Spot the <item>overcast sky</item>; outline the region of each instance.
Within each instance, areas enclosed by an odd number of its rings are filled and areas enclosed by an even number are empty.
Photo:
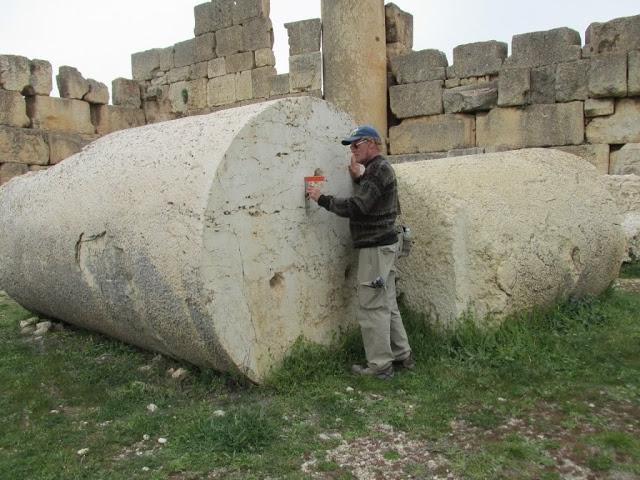
[[[76,67],[85,78],[92,78],[106,84],[111,92],[111,81],[118,77],[131,78],[131,54],[154,48],[163,48],[194,37],[194,6],[206,2],[202,0],[0,0],[0,54],[22,55],[30,59],[43,59],[52,63],[54,75],[54,93],[57,97],[55,77],[61,65]],[[569,26],[580,34],[583,42],[586,29],[592,22],[605,22],[615,18],[640,14],[640,2],[636,0],[540,0],[525,2],[510,0],[394,0],[395,5],[414,16],[414,50],[433,48],[444,51],[451,65],[453,47],[463,44],[491,40],[505,41],[510,47],[512,35]],[[274,24],[276,65],[279,74],[288,72],[288,45],[284,23],[320,17],[321,0],[271,0],[271,18]]]

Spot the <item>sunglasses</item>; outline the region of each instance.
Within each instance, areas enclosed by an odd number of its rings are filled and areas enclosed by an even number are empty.
[[[350,144],[350,148],[355,149],[357,149],[361,144],[369,142],[368,141],[368,139],[364,139],[357,142],[354,142]]]

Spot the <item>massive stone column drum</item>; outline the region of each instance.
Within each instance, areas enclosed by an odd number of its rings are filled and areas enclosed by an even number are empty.
[[[299,337],[326,344],[340,331],[354,326],[355,272],[347,222],[304,200],[304,177],[322,172],[327,178],[325,192],[349,196],[352,186],[347,169],[349,153],[339,142],[355,125],[352,119],[324,101],[308,97],[274,101],[117,132],[104,137],[49,170],[15,178],[0,188],[0,287],[28,309],[196,364],[224,371],[238,372],[259,383]]]
[[[412,228],[416,240],[411,255],[399,263],[401,289],[409,306],[428,315],[439,324],[452,326],[468,312],[480,323],[503,319],[509,314],[535,308],[548,308],[556,302],[572,297],[581,298],[602,293],[617,277],[625,251],[626,242],[614,201],[602,177],[593,166],[579,157],[551,149],[532,149],[416,162],[395,165],[402,202],[402,220]]]

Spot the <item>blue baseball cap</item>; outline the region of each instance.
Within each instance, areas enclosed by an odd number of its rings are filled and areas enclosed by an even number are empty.
[[[348,137],[342,140],[341,143],[344,145],[349,145],[353,142],[360,139],[365,138],[375,138],[381,141],[381,138],[376,130],[372,126],[366,125],[362,125],[351,131]]]

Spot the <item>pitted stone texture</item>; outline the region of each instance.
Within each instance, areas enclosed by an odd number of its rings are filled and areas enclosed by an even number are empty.
[[[508,48],[506,42],[489,41],[456,46],[453,51],[453,65],[451,71],[458,78],[478,77],[498,74],[507,56],[507,52]]]
[[[100,138],[76,155],[46,171],[13,180],[0,189],[0,286],[25,307],[195,364],[240,373],[259,383],[299,337],[328,344],[341,329],[355,327],[355,266],[347,222],[315,205],[306,206],[303,178],[321,168],[326,178],[325,193],[350,196],[352,185],[347,169],[349,155],[339,141],[356,124],[328,103],[311,97],[299,97],[268,102],[126,130]]]
[[[399,263],[400,286],[410,307],[428,315],[439,324],[453,325],[469,311],[479,323],[503,319],[506,315],[522,310],[552,306],[558,299],[600,294],[616,278],[624,253],[624,237],[612,198],[595,169],[578,157],[554,150],[534,149],[455,158],[395,164],[403,206],[402,222],[411,227],[415,239],[411,254]]]
[[[582,51],[580,34],[574,30],[564,27],[546,31],[534,32],[512,36],[512,50],[511,55],[505,62],[505,66],[523,66],[534,67],[580,60]]]
[[[635,16],[619,18],[603,23],[592,23],[588,28],[585,35],[585,53],[592,56],[615,54],[624,54],[636,50],[640,50],[640,15]]]

